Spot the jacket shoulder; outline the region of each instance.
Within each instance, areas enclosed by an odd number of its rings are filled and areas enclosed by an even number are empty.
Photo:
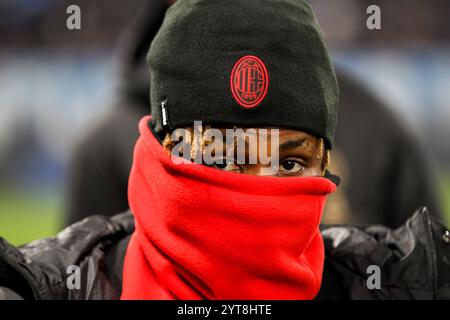
[[[346,298],[355,299],[450,299],[450,233],[438,219],[430,215],[426,208],[420,208],[414,214],[403,226],[394,230],[378,225],[362,228],[346,226],[327,226],[322,229],[326,255],[323,285],[319,297],[324,297],[336,295]]]
[[[123,270],[110,270],[121,264],[114,263],[114,257],[109,253],[134,231],[134,218],[129,211],[109,218],[101,216],[94,216],[87,218],[68,227],[54,237],[34,241],[26,245],[16,248],[0,237],[0,286],[7,287],[26,299],[117,299],[120,293],[120,288],[114,280],[114,274]],[[69,278],[74,275],[78,278]]]

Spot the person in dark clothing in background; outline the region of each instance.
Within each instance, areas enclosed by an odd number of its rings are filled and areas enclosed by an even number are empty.
[[[341,69],[335,68],[340,86],[340,112],[336,135],[336,145],[333,154],[332,170],[337,174],[344,177],[341,187],[335,194],[331,195],[324,213],[323,223],[341,223],[365,226],[375,223],[396,227],[403,223],[418,206],[426,206],[432,215],[441,218],[441,211],[432,173],[424,150],[400,118],[361,84]],[[150,113],[148,97],[150,79],[146,62],[146,55],[151,42],[162,23],[164,14],[172,1],[158,0],[143,3],[138,15],[123,37],[123,82],[121,99],[116,107],[82,139],[74,153],[69,172],[67,211],[67,225],[94,214],[111,215],[128,209],[127,184],[132,161],[132,150],[138,136],[137,123],[142,116]],[[360,137],[370,137],[370,144]]]
[[[134,143],[138,136],[137,123],[142,116],[150,113],[149,100],[149,79],[148,68],[145,63],[145,58],[151,42],[162,24],[165,12],[173,0],[155,0],[153,1],[143,1],[137,12],[137,16],[124,33],[120,39],[122,66],[121,73],[120,94],[117,104],[97,123],[82,137],[74,150],[69,169],[67,201],[67,224],[73,223],[91,215],[100,214],[110,216],[128,209],[127,190],[127,183],[132,161]]]
[[[442,213],[435,179],[426,150],[420,141],[401,118],[387,105],[382,102],[361,84],[342,70],[336,68],[340,88],[339,119],[336,132],[336,147],[332,154],[334,160],[331,169],[343,178],[338,192],[330,196],[324,215],[324,223],[345,223],[365,226],[378,223],[394,228],[400,226],[414,209],[420,205],[426,206],[432,215],[441,218]]]

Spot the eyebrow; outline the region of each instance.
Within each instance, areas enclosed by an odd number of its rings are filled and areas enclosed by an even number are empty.
[[[288,140],[280,145],[279,150],[282,150],[293,149],[303,145],[306,140],[306,138],[300,138],[298,139]]]

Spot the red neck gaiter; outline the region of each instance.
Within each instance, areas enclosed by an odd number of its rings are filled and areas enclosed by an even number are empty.
[[[313,299],[320,290],[324,259],[323,241],[318,227],[327,194],[335,190],[335,185],[323,177],[261,177],[223,171],[194,163],[175,164],[170,158],[148,128],[149,117],[144,117],[139,124],[141,135],[135,147],[134,160],[129,182],[129,202],[136,221],[136,229],[130,240],[124,263],[122,299]]]

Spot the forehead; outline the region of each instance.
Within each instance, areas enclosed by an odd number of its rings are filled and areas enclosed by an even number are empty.
[[[280,139],[285,138],[283,139],[298,138],[303,138],[307,140],[315,140],[318,138],[313,135],[302,131],[301,131],[289,129],[280,129],[279,132]]]
[[[249,134],[255,133],[256,135],[265,134],[270,136],[272,132],[271,129],[278,129],[278,132],[280,140],[295,139],[304,139],[308,141],[315,141],[319,138],[311,134],[302,131],[290,129],[270,127],[265,128],[240,128]],[[224,135],[227,129],[233,129],[231,128],[221,128],[219,129]]]

